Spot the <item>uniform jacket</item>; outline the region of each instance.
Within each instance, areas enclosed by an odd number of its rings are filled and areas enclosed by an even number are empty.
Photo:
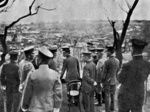
[[[30,61],[24,60],[22,60],[19,64],[19,68],[20,78],[20,82],[21,84],[25,81],[27,76],[30,71],[34,71],[35,69],[33,65]]]
[[[94,90],[94,86],[93,85],[95,80],[96,82],[96,66],[93,62],[89,61],[90,62],[86,62],[88,63],[84,66],[83,71],[82,86],[82,92],[87,93],[89,93],[93,91]]]
[[[115,56],[110,56],[108,60],[105,61],[103,71],[102,77],[102,81],[104,85],[115,85],[117,82],[116,76],[119,69],[119,60],[114,57]]]
[[[19,67],[17,63],[12,61],[11,62],[3,65],[1,73],[1,84],[4,86],[6,86],[6,90],[9,89],[16,91],[18,91],[19,86],[20,82],[19,77]]]
[[[50,59],[48,65],[50,69],[52,69],[56,71],[58,71],[56,65],[56,64],[53,59]]]
[[[99,61],[98,61],[96,66],[97,74],[97,83],[100,84],[102,79],[102,72],[104,63],[99,59]]]
[[[49,112],[53,111],[53,108],[60,108],[62,99],[62,86],[60,81],[60,77],[58,73],[55,71],[51,69],[49,69],[48,65],[40,65],[38,69],[33,72],[30,72],[26,81],[25,88],[23,94],[22,104],[22,108],[27,109],[32,112]]]
[[[79,66],[79,62],[77,58],[70,56],[66,58],[66,60],[65,58],[63,62],[62,75],[66,72],[64,71],[67,71],[66,76],[66,81],[74,80],[80,78],[80,73],[79,75],[80,71]]]
[[[142,56],[136,56],[132,58],[134,59],[124,64],[123,65],[123,66],[119,73],[117,79],[118,77],[118,81],[122,84],[121,85],[119,92],[122,94],[124,94],[128,97],[133,96],[132,98],[133,98],[137,99],[137,102],[139,102],[138,100],[139,97],[143,98],[144,96],[144,82],[147,78],[150,73],[150,62],[149,62],[145,60],[144,60]]]

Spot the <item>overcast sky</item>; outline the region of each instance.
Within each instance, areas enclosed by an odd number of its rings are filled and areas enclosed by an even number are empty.
[[[126,16],[126,13],[121,10],[119,6],[119,3],[123,9],[127,11],[128,11],[128,8],[125,2],[124,1],[126,0],[37,0],[35,7],[36,6],[42,3],[43,3],[43,7],[48,8],[56,8],[56,10],[50,12],[46,11],[39,11],[39,12],[36,16],[30,17],[21,21],[22,22],[32,22],[30,21],[39,22],[46,22],[61,21],[59,22],[74,20],[102,20],[106,19],[105,11],[106,13],[110,19],[119,19],[124,20]],[[16,0],[15,4],[13,6],[9,11],[9,12],[0,14],[0,22],[5,21],[10,22],[17,19],[19,17],[28,13],[28,6],[31,4],[32,0]],[[150,20],[150,8],[149,3],[150,5],[150,0],[139,0],[139,2],[133,14],[131,19],[135,19]],[[131,5],[132,5],[134,0],[128,0]],[[9,0],[9,4],[8,5],[10,4],[12,0]]]

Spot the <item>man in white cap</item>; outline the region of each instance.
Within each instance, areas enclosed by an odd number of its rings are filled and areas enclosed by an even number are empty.
[[[48,64],[49,59],[53,57],[53,54],[45,47],[41,47],[40,49],[39,47],[38,60],[39,68],[32,72],[30,72],[27,78],[24,91],[23,93],[22,104],[22,109],[27,111],[28,112],[59,112],[61,106],[62,96],[62,87],[59,74],[55,71],[51,69],[49,69]]]
[[[24,84],[28,74],[30,71],[34,71],[35,69],[32,63],[31,62],[33,59],[33,54],[34,46],[31,46],[24,48],[23,52],[24,50],[25,60],[24,58],[21,62],[20,60],[19,66],[20,80],[19,92],[22,93],[24,88]],[[22,112],[21,107],[18,111],[18,112]]]
[[[27,47],[24,49],[25,59],[24,59],[19,63],[20,75],[20,85],[21,83],[19,91],[22,92],[23,86],[27,76],[30,71],[34,71],[35,69],[32,63],[31,62],[33,59],[33,54],[34,46],[29,46],[31,47]]]

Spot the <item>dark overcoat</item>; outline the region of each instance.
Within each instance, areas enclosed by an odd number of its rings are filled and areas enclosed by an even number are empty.
[[[93,62],[89,62],[84,66],[83,71],[82,86],[82,91],[85,93],[89,93],[93,91],[94,89],[94,85],[93,87],[94,80],[95,82],[97,77],[96,70],[96,66]]]
[[[150,73],[150,62],[144,60],[142,56],[136,56],[132,58],[134,59],[124,64],[119,74],[118,75],[118,80],[121,84],[118,96],[119,104],[119,108],[124,110],[127,109],[131,109],[131,110],[136,108],[140,108],[141,109],[143,104],[144,98],[144,82],[147,78]]]
[[[80,71],[79,62],[77,58],[70,56],[66,58],[66,60],[65,58],[63,62],[62,75],[65,73],[66,70],[66,81],[68,81],[75,80],[80,78]]]
[[[119,69],[119,60],[114,57],[115,56],[110,56],[108,60],[105,61],[103,70],[102,81],[104,85],[115,85],[117,82],[116,75]]]

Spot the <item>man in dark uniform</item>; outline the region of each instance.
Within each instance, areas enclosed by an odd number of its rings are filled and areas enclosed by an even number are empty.
[[[144,49],[147,44],[148,43],[140,39],[131,39],[132,45],[132,56],[134,58],[130,61],[124,64],[118,75],[118,80],[121,84],[119,91],[118,97],[118,101],[119,111],[117,112],[130,112],[128,111],[135,112],[142,112],[142,108],[144,99],[144,82],[147,78],[150,73],[150,62],[147,61],[143,59],[142,53]]]
[[[82,101],[85,112],[94,112],[94,95],[95,87],[93,87],[97,85],[96,78],[97,77],[96,74],[96,66],[91,60],[91,53],[89,52],[83,52],[83,61],[87,63],[86,64],[83,69],[83,73],[82,84],[81,92],[82,90],[82,96],[83,100]]]
[[[10,58],[11,61],[8,63],[3,65],[1,73],[1,82],[2,86],[5,86],[6,88],[6,99],[7,105],[6,103],[7,111],[8,112],[17,112],[17,111],[19,104],[18,98],[19,96],[19,90],[18,92],[20,82],[19,77],[19,67],[17,63],[18,53],[18,52],[14,50],[9,52]]]
[[[65,60],[64,58],[63,64],[61,76],[60,78],[62,79],[64,75],[64,74],[66,70],[66,79],[64,79],[68,82],[72,80],[75,80],[80,78],[80,70],[79,63],[78,59],[70,55],[70,51],[69,47],[64,47],[63,50],[63,56],[67,58]]]
[[[54,69],[52,70],[58,71],[56,65],[55,60],[54,62],[54,58],[56,58],[57,53],[56,55],[57,52],[57,48],[53,47],[54,48],[49,48],[49,50],[53,53],[53,57],[50,59],[48,64],[49,68]]]
[[[108,112],[116,110],[114,109],[114,105],[115,101],[114,102],[115,94],[116,86],[115,88],[117,81],[116,76],[119,70],[119,60],[115,58],[115,56],[114,51],[115,51],[113,47],[109,46],[108,48],[107,46],[107,53],[108,59],[105,61],[102,75],[102,81],[105,94],[105,111]],[[111,99],[111,104],[110,102]]]

